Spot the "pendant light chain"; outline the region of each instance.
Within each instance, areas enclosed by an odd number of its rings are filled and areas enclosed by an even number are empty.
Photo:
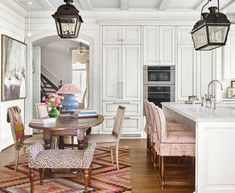
[[[205,7],[206,6],[210,3],[209,2],[213,1],[212,0],[208,0],[206,4],[204,5],[203,6],[201,10],[201,15],[202,17],[203,10]]]

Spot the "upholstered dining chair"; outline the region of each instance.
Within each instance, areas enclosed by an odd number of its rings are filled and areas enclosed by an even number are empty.
[[[21,109],[17,106],[12,106],[14,107],[9,107],[7,111],[7,122],[10,122],[12,134],[15,145],[15,151],[16,149],[15,156],[15,171],[17,171],[19,159],[19,153],[22,147],[24,149],[23,154],[23,163],[25,163],[25,148],[32,143],[29,143],[25,142],[27,138],[31,137],[30,136],[26,136],[24,132],[25,127],[22,121],[21,114]],[[41,139],[41,141],[39,140],[41,143],[42,141]]]
[[[40,179],[40,185],[43,185],[44,171],[45,168],[52,169],[67,169],[65,168],[74,169],[83,169],[84,171],[84,180],[85,192],[87,192],[87,187],[89,186],[87,185],[91,183],[91,173],[92,171],[91,166],[95,149],[96,144],[88,144],[88,146],[85,150],[81,150],[75,149],[77,150],[67,149],[54,149],[44,150],[42,145],[38,143],[36,143],[26,148],[26,152],[28,160],[28,165],[30,169],[30,173],[29,175],[30,179],[31,193],[35,192],[34,191],[34,169],[39,169]]]
[[[89,144],[90,143],[94,143],[101,144],[106,146],[110,146],[111,155],[111,159],[112,163],[114,162],[113,155],[113,147],[115,147],[116,153],[116,166],[118,170],[119,168],[119,143],[122,131],[124,118],[125,111],[126,107],[120,106],[119,106],[117,110],[117,111],[114,123],[112,134],[90,134],[85,137]]]
[[[164,157],[168,156],[187,156],[194,157],[195,155],[195,133],[192,132],[188,129],[181,125],[181,130],[168,130],[167,128],[166,119],[162,109],[156,106],[155,108],[152,108],[155,116],[155,121],[157,128],[157,137],[155,140],[155,150],[159,156],[159,166],[161,185],[164,189],[165,181],[164,177],[165,171]],[[179,125],[178,123],[178,127],[180,127]]]
[[[81,102],[79,104],[79,109],[86,109],[87,107],[85,104],[85,99],[87,92],[87,87],[83,93]]]
[[[49,117],[47,106],[45,103],[36,103],[35,106],[36,113],[36,117],[40,119],[46,118],[50,118]]]
[[[144,112],[146,120],[145,124],[145,128],[144,129],[147,135],[147,142],[146,140],[147,152],[150,153],[151,153],[151,142],[150,138],[152,134],[151,122],[149,108],[148,101],[146,100],[144,100]]]

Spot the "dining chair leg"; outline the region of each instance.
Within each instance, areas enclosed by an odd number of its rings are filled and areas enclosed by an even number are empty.
[[[114,163],[113,154],[113,146],[110,146],[111,158],[111,162]]]
[[[15,154],[15,172],[16,172],[18,168],[19,156],[19,150],[16,149]]]
[[[74,136],[71,136],[71,139],[72,149],[74,149],[73,144],[74,146]]]
[[[43,168],[39,168],[40,184],[41,185],[43,185],[44,173],[44,169]]]
[[[84,184],[85,192],[87,192],[87,189],[89,181],[89,169],[84,169]]]
[[[30,177],[30,186],[31,188],[30,192],[33,193],[34,193],[34,172],[33,168],[30,168],[30,175],[29,173]]]
[[[23,165],[25,165],[26,159],[26,154],[25,149],[27,148],[24,148],[23,151]]]
[[[160,156],[161,162],[161,170],[160,171],[161,175],[160,173],[161,181],[161,188],[163,189],[165,184],[164,181],[164,166],[165,168],[164,163],[164,156]]]
[[[116,164],[118,171],[119,169],[119,145],[116,145]]]
[[[91,165],[89,169],[89,180],[88,185],[91,185],[91,181],[92,171],[92,164],[93,166],[92,162]]]

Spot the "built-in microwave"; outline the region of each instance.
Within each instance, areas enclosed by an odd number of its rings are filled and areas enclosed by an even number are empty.
[[[175,83],[175,66],[146,66],[145,64],[144,69],[144,84],[147,85],[174,85]]]

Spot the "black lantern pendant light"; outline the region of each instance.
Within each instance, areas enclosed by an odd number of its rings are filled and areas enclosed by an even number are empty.
[[[200,20],[195,24],[191,33],[195,49],[195,50],[206,51],[211,50],[217,48],[226,44],[228,34],[230,27],[230,21],[228,20],[226,15],[220,12],[219,11],[219,0],[217,0],[218,4],[218,7],[210,7],[209,9],[210,13],[204,12],[203,13],[203,8],[212,0],[208,0],[208,2],[202,7],[201,14],[201,20]]]
[[[55,21],[58,35],[62,38],[77,38],[79,33],[81,23],[83,23],[83,21],[80,15],[79,16],[79,12],[76,8],[76,7],[71,4],[74,1],[72,0],[64,0],[64,1],[66,4],[60,6],[57,10],[55,14],[51,16],[55,19]]]

